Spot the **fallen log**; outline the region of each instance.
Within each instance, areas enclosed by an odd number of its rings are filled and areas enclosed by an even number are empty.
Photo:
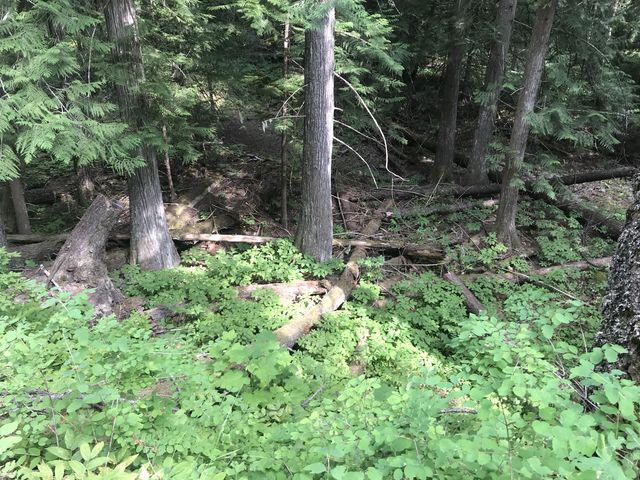
[[[358,262],[366,257],[366,250],[364,246],[357,246],[353,251],[345,268],[339,280],[325,295],[319,303],[302,316],[284,325],[275,331],[278,340],[283,347],[292,348],[302,336],[306,335],[321,319],[323,314],[337,310],[349,297],[358,283],[360,272]],[[392,206],[389,199],[376,211],[374,217],[367,225],[362,233],[368,236],[375,234],[378,230],[387,211]]]
[[[381,250],[395,250],[400,251],[409,256],[419,258],[440,261],[445,259],[445,252],[437,246],[425,244],[410,244],[401,242],[389,241],[346,239],[335,238],[332,242],[334,246],[345,247],[360,247]],[[178,235],[174,234],[173,239],[177,241],[188,242],[210,242],[233,243],[262,244],[289,237],[279,237],[244,235],[202,234],[188,234]],[[13,243],[29,243],[41,241],[48,239],[63,240],[68,238],[69,234],[60,234],[54,236],[32,235],[7,235],[9,241]],[[108,237],[117,240],[129,240],[129,234],[119,234]]]
[[[456,275],[452,272],[448,272],[443,275],[444,279],[455,285],[459,287],[464,298],[469,312],[479,315],[483,311],[487,309],[468,288],[462,280]]]
[[[608,268],[611,262],[611,257],[601,257],[603,258],[591,259],[582,261],[570,262],[537,269],[527,273],[510,272],[500,273],[469,274],[459,276],[464,281],[472,281],[480,278],[487,277],[503,279],[515,283],[523,283],[530,280],[534,276],[544,276],[559,270],[570,269],[575,269],[581,271],[587,270],[591,268]]]
[[[89,300],[95,306],[97,314],[108,314],[112,312],[114,305],[122,299],[122,295],[113,284],[108,275],[105,259],[105,246],[110,233],[124,209],[122,205],[108,199],[103,195],[98,195],[84,214],[65,242],[58,255],[49,275],[48,286],[55,284],[74,293],[89,288],[95,289],[93,293],[89,293]]]
[[[8,267],[12,270],[16,270],[24,268],[27,261],[32,261],[38,263],[52,259],[58,251],[63,241],[54,239],[37,243],[8,247],[8,252],[18,253],[20,257],[11,259]]]
[[[280,299],[284,302],[290,302],[301,296],[308,295],[318,295],[327,293],[331,289],[332,285],[330,281],[326,280],[321,280],[317,281],[300,281],[288,283],[255,284],[236,288],[239,298],[246,299],[250,299],[257,290],[269,290],[277,294]]]
[[[444,184],[405,188],[397,188],[383,187],[369,190],[363,193],[353,191],[349,193],[349,200],[356,200],[364,196],[371,196],[375,198],[383,198],[392,197],[398,199],[420,196],[429,198],[435,195],[463,197],[470,196],[482,196],[500,193],[501,187],[498,183],[463,186],[452,184]],[[571,185],[617,178],[625,178],[633,176],[637,169],[630,167],[621,167],[612,169],[598,170],[547,177],[548,182],[559,182],[564,185]],[[525,186],[528,191],[532,191],[537,179],[525,180]]]
[[[459,212],[478,207],[490,207],[498,205],[498,199],[488,199],[490,200],[478,201],[471,201],[459,203],[447,204],[431,206],[417,207],[406,209],[398,209],[394,210],[393,215],[402,218],[410,218],[420,216],[425,216],[435,214],[447,214]]]

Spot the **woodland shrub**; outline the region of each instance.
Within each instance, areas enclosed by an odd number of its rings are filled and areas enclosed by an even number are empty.
[[[230,294],[193,293],[194,286],[218,282],[221,292],[232,278],[248,278],[247,262],[279,246],[198,258],[198,266],[180,267],[199,271],[192,282],[174,283],[174,300],[216,301],[219,309],[209,317],[194,310],[179,322],[165,322],[166,333],[155,337],[147,318],[137,313],[121,321],[109,316],[96,322],[84,294],[73,297],[43,288],[15,273],[0,273],[0,464],[0,474],[8,478],[56,478],[275,479],[578,478],[637,478],[640,424],[636,417],[640,388],[620,376],[620,372],[603,373],[596,368],[603,359],[612,360],[623,350],[618,347],[589,348],[589,308],[534,286],[510,286],[510,299],[499,301],[500,316],[467,316],[454,288],[430,274],[408,280],[394,289],[395,298],[380,310],[370,305],[379,295],[368,285],[340,312],[330,315],[292,353],[279,347],[270,331],[295,309],[265,295],[254,302],[238,300]],[[127,270],[130,288],[159,301],[160,290],[153,290],[176,272],[140,273]],[[295,263],[285,256],[290,269],[267,278],[300,278],[314,274],[316,266]],[[354,360],[365,366],[363,375],[353,378],[347,368]],[[217,261],[233,266],[226,269],[208,270]],[[0,265],[6,265],[6,253],[0,253]]]

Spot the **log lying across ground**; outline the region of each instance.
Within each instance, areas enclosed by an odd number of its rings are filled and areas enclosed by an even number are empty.
[[[315,306],[302,316],[280,327],[275,333],[281,345],[288,348],[292,348],[302,336],[306,335],[321,319],[323,314],[337,310],[349,297],[358,283],[360,272],[358,262],[366,257],[366,250],[364,246],[357,246],[353,251],[347,264],[338,282],[328,291],[319,304]],[[367,236],[371,236],[377,232],[387,211],[392,206],[389,199],[377,210],[373,218],[367,225],[362,233]]]
[[[497,182],[489,184],[464,186],[453,184],[447,184],[407,187],[398,187],[394,188],[384,187],[370,190],[364,193],[350,191],[350,199],[357,199],[367,195],[376,198],[387,198],[404,199],[417,196],[430,198],[436,196],[454,196],[458,197],[490,195],[500,193],[501,187]],[[625,178],[633,176],[637,169],[629,166],[609,169],[569,174],[551,177],[547,179],[550,183],[559,182],[564,185],[571,185],[618,178]],[[532,191],[536,180],[525,181],[526,189]]]
[[[523,283],[530,280],[532,276],[544,276],[559,270],[570,269],[575,269],[581,271],[587,270],[591,268],[605,268],[610,266],[611,262],[611,256],[587,260],[567,263],[537,269],[525,274],[516,272],[494,273],[488,273],[461,275],[461,280],[466,281],[472,281],[476,279],[489,277],[502,279],[517,283]]]
[[[469,312],[479,315],[483,311],[487,309],[469,289],[461,279],[456,275],[452,272],[448,272],[443,275],[444,279],[455,285],[459,287],[464,298]]]
[[[332,283],[327,280],[313,280],[309,281],[300,281],[288,283],[255,284],[241,287],[237,287],[238,297],[244,299],[250,299],[256,291],[263,290],[268,290],[274,292],[284,302],[290,302],[301,296],[310,295],[318,295],[327,293],[332,288]]]
[[[389,241],[346,239],[333,238],[333,245],[340,247],[368,248],[379,250],[398,250],[411,257],[436,261],[441,261],[445,259],[445,252],[437,246],[425,244],[417,244]],[[287,237],[279,237],[244,235],[202,234],[173,235],[174,240],[186,242],[211,242],[234,243],[263,244]],[[51,240],[62,241],[68,238],[68,233],[50,236],[38,235],[7,235],[8,241],[12,243],[30,243]],[[111,235],[109,239],[124,240],[129,239],[129,235],[125,234]],[[363,232],[363,237],[368,235]]]

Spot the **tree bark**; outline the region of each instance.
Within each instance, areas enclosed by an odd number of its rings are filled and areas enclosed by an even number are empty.
[[[0,210],[0,248],[5,247],[7,247],[8,241],[7,243],[7,238],[5,228],[5,222],[3,213],[1,209]]]
[[[640,174],[636,179],[634,188],[635,198],[634,203],[627,212],[627,220],[612,260],[607,291],[603,301],[602,313],[603,319],[596,336],[596,345],[601,346],[605,344],[617,344],[626,348],[628,353],[620,356],[614,367],[627,372],[632,379],[636,381],[640,379]]]
[[[281,201],[281,222],[285,230],[289,229],[288,212],[288,146],[289,140],[287,131],[283,130],[281,136],[281,169],[280,173]],[[284,22],[283,31],[283,76],[285,80],[289,77],[290,29],[290,23],[288,19]],[[288,115],[288,109],[287,100],[285,97],[285,102],[282,107],[282,116]]]
[[[477,126],[475,131],[472,151],[467,173],[465,177],[465,184],[484,183],[489,183],[486,167],[486,157],[490,141],[494,132],[498,101],[502,88],[503,80],[516,10],[517,0],[501,0],[497,6],[496,27],[496,37],[492,47],[490,58],[486,70],[484,87],[489,96],[480,106]]]
[[[333,226],[331,194],[331,172],[333,132],[334,94],[334,37],[335,9],[330,7],[318,24],[311,27],[305,34],[305,113],[301,192],[302,196],[301,213],[295,244],[302,252],[321,262],[329,261],[332,254],[332,244]],[[316,0],[317,7],[326,8],[327,0]]]
[[[25,199],[25,195],[22,181],[18,178],[17,178],[10,181],[9,183],[16,222],[16,227],[19,234],[29,234],[32,232]]]
[[[548,46],[551,29],[558,0],[550,0],[542,5],[538,10],[529,45],[528,59],[523,78],[523,88],[520,94],[511,135],[509,150],[506,156],[502,179],[500,202],[496,223],[498,240],[505,244],[508,248],[518,248],[521,246],[515,223],[517,210],[518,188],[514,183],[520,172],[525,153],[529,130],[528,116],[534,109],[544,69],[544,61]]]
[[[469,312],[479,315],[483,311],[487,309],[468,288],[462,280],[456,275],[452,272],[448,272],[442,277],[446,280],[453,284],[458,286],[465,300]]]
[[[434,165],[430,175],[431,183],[437,183],[449,180],[453,169],[453,159],[455,152],[455,145],[459,88],[461,74],[465,49],[465,41],[464,36],[466,31],[467,17],[467,12],[470,0],[456,0],[456,4],[451,31],[452,36],[443,81],[440,110],[441,116],[438,137],[438,146]]]
[[[181,261],[167,229],[155,152],[149,145],[143,145],[139,153],[145,159],[145,165],[137,169],[129,176],[128,185],[130,204],[131,232],[131,261],[140,265],[141,269],[160,269],[173,267]],[[116,64],[123,67],[118,72],[123,78],[116,87],[120,113],[131,128],[138,130],[144,125],[144,114],[147,110],[147,98],[139,91],[144,81],[144,70],[141,46],[137,26],[137,18],[133,0],[106,0],[103,5],[109,39],[115,43],[113,53]]]
[[[77,165],[76,167],[78,198],[79,204],[84,207],[86,207],[90,205],[95,195],[95,185],[90,175],[88,167],[83,165]]]
[[[105,246],[110,233],[122,212],[123,206],[106,198],[102,195],[98,195],[82,217],[62,247],[51,270],[49,284],[55,283],[73,292],[79,291],[87,288],[94,288],[95,292],[90,294],[89,298],[96,308],[98,314],[110,314],[114,304],[121,300],[121,294],[113,285],[108,275],[105,260]]]

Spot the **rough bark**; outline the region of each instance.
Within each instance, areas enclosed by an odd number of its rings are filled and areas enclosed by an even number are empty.
[[[10,269],[14,270],[24,268],[26,264],[26,261],[41,262],[51,260],[57,253],[63,241],[59,239],[53,239],[37,243],[9,247],[8,251],[20,254],[19,258],[12,259],[10,263]]]
[[[603,319],[596,336],[596,345],[617,344],[626,348],[629,352],[621,356],[613,367],[618,368],[628,373],[630,377],[636,381],[640,379],[640,174],[636,179],[634,188],[635,192],[635,201],[627,212],[627,220],[612,260],[607,291],[604,297],[602,311]]]
[[[31,226],[26,205],[24,189],[22,182],[19,178],[10,181],[9,184],[14,211],[16,222],[16,228],[19,234],[31,234]]]
[[[525,153],[529,130],[528,116],[534,109],[544,69],[544,61],[548,47],[551,29],[558,0],[552,0],[543,4],[538,10],[529,45],[527,62],[524,73],[522,90],[520,94],[513,124],[509,148],[503,171],[500,201],[496,222],[498,239],[509,248],[518,248],[520,244],[515,222],[516,218],[518,197],[518,189],[514,182],[518,177],[521,168]]]
[[[366,257],[366,249],[360,246],[354,249],[344,270],[338,282],[329,290],[320,303],[300,317],[295,319],[276,330],[276,335],[281,345],[288,348],[293,347],[301,337],[305,335],[322,319],[322,315],[336,310],[347,300],[358,282],[360,272],[358,262]],[[386,201],[376,213],[374,217],[368,224],[362,233],[366,235],[372,235],[376,233],[387,211],[391,205],[391,201]]]
[[[90,205],[95,195],[95,185],[91,177],[88,166],[78,165],[76,167],[77,182],[78,198],[78,202],[81,206],[86,207]]]
[[[330,8],[318,24],[311,27],[305,34],[305,111],[303,156],[301,186],[301,213],[295,243],[300,250],[321,262],[329,261],[332,254],[333,219],[331,205],[331,172],[333,133],[334,93],[334,38],[335,8]],[[319,5],[325,4],[329,0],[316,0]]]
[[[179,256],[169,234],[166,222],[155,153],[150,146],[144,144],[139,152],[145,161],[145,165],[137,169],[129,176],[128,184],[131,225],[131,262],[139,264],[142,269],[160,269],[173,267],[179,263]],[[116,88],[120,113],[131,128],[139,129],[143,126],[147,100],[140,90],[144,80],[144,71],[142,53],[137,26],[137,19],[133,0],[104,0],[104,9],[107,29],[110,39],[114,44],[113,54],[118,66],[122,67],[118,73],[121,78]]]
[[[3,219],[4,223],[5,232],[16,232],[15,219],[11,197],[9,188],[8,183],[0,183],[0,215]]]
[[[89,298],[96,308],[96,314],[107,314],[112,312],[113,307],[122,297],[120,293],[113,285],[108,275],[105,260],[105,246],[110,233],[117,221],[123,210],[123,206],[106,198],[102,195],[98,195],[77,224],[62,247],[51,270],[49,283],[58,285],[70,291],[75,292],[88,288],[94,288],[95,292],[90,294]]]
[[[500,0],[497,6],[496,25],[496,36],[491,51],[489,62],[486,70],[484,87],[489,95],[481,105],[479,110],[478,121],[474,135],[474,140],[468,170],[464,180],[466,184],[489,183],[486,167],[486,158],[490,142],[494,131],[498,100],[501,92],[503,80],[516,10],[517,0]]]
[[[285,230],[289,229],[288,212],[288,146],[289,140],[287,131],[283,130],[281,137],[281,169],[280,173],[281,203],[281,222]],[[283,76],[285,80],[289,77],[290,24],[288,18],[283,25]],[[282,107],[282,116],[288,115],[288,106],[286,98]]]
[[[0,210],[0,248],[8,246],[7,245],[7,238],[5,228],[5,222],[3,213],[1,209]]]
[[[407,218],[437,214],[447,214],[465,211],[472,208],[491,207],[498,204],[497,200],[491,199],[487,200],[477,200],[465,202],[422,207],[418,207],[403,209],[397,209],[394,211],[394,215],[402,218]]]
[[[435,183],[448,180],[451,176],[455,151],[455,145],[459,88],[465,50],[465,41],[464,37],[466,29],[469,0],[457,0],[453,17],[453,24],[451,30],[452,39],[449,48],[441,95],[440,113],[441,117],[438,136],[438,146],[434,165],[430,175],[430,180]]]

